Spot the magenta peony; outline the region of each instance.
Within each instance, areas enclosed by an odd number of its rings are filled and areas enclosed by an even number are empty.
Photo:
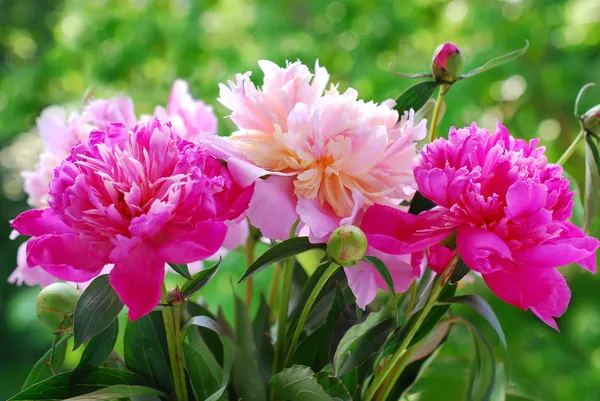
[[[110,124],[106,131],[92,131],[89,140],[79,142],[73,149],[71,155],[56,169],[50,187],[49,209],[24,211],[11,224],[20,234],[33,236],[27,246],[27,262],[29,266],[40,266],[57,278],[68,281],[83,282],[99,274],[106,264],[114,263],[109,280],[123,302],[129,307],[129,315],[132,320],[149,313],[160,301],[165,262],[186,263],[204,259],[215,253],[222,245],[227,231],[226,221],[235,220],[245,211],[253,191],[252,185],[242,188],[232,178],[227,168],[207,149],[178,138],[171,131],[170,124],[161,125],[157,118],[147,124],[139,125],[131,133],[121,124]]]
[[[449,139],[438,139],[422,150],[418,165],[413,169],[420,193],[435,203],[436,207],[417,216],[386,206],[373,206],[365,214],[362,225],[371,246],[389,254],[408,254],[422,251],[456,233],[456,246],[463,260],[469,268],[481,274],[492,291],[505,301],[525,310],[529,309],[550,326],[557,328],[554,318],[564,314],[570,298],[570,292],[564,279],[555,268],[576,262],[590,272],[596,272],[596,251],[600,244],[597,239],[586,236],[579,228],[568,222],[573,208],[573,192],[569,192],[569,181],[564,177],[561,166],[548,163],[542,147],[537,147],[538,140],[526,141],[512,138],[504,126],[499,125],[494,135],[474,124],[469,128],[450,130]],[[441,259],[449,260],[450,251],[437,247],[432,260],[440,270]]]

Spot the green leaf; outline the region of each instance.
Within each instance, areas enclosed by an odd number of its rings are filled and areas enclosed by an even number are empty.
[[[432,78],[433,78],[433,74],[431,72],[415,73],[410,74],[398,72],[390,71],[392,74],[402,78],[411,79]]]
[[[600,158],[598,149],[591,135],[587,133],[585,134],[586,148],[585,184],[585,195],[584,210],[582,230],[588,234],[599,208],[600,198]]]
[[[67,346],[70,335],[61,339],[39,359],[30,372],[21,389],[25,389],[43,380],[60,372],[63,366],[65,357],[67,350]]]
[[[219,325],[219,332],[216,332],[211,329],[209,330],[202,330],[203,326],[200,324],[195,327],[196,332],[211,352],[218,363],[223,365],[223,347],[220,335],[227,336],[223,330],[223,326]],[[185,304],[184,316],[186,321],[189,323],[194,317],[205,316],[217,322],[217,318],[203,306],[195,302],[190,301]],[[190,336],[190,330],[195,330],[188,325],[183,332]],[[195,325],[192,322],[191,325]]]
[[[382,277],[386,283],[393,301],[394,309],[397,319],[397,300],[396,293],[393,280],[388,268],[387,267],[384,262],[377,258],[372,256],[366,256],[362,259],[372,265]]]
[[[570,192],[574,192],[574,199],[573,197],[574,204],[572,214],[570,221],[578,227],[582,227],[584,210],[581,195],[583,192],[581,191],[577,182],[570,174],[563,170],[563,174],[569,179],[570,185]]]
[[[26,389],[18,394],[9,399],[9,401],[26,400],[63,400],[79,396],[103,389],[114,385],[147,386],[148,384],[147,380],[138,374],[114,369],[102,368],[92,370],[86,370],[67,372],[51,377]]]
[[[100,275],[94,279],[80,297],[76,305],[74,313],[74,326],[73,330],[74,338],[74,349],[76,349],[86,341],[104,331],[115,319],[123,307],[123,304],[110,284],[108,275]]]
[[[268,398],[261,377],[258,364],[258,356],[251,323],[248,311],[241,299],[234,294],[235,335],[236,355],[233,364],[233,386],[238,397],[248,401],[264,401]]]
[[[168,351],[164,323],[161,312],[153,312],[135,321],[127,321],[124,338],[124,357],[127,367],[134,372],[138,373],[149,380],[150,383],[167,392],[171,392],[174,388],[172,383],[169,365]]]
[[[258,359],[259,369],[263,383],[268,383],[272,375],[272,369],[274,358],[274,349],[270,334],[270,328],[271,328],[269,320],[270,310],[266,300],[264,294],[261,294],[259,307],[252,325],[253,325],[253,333],[257,351]],[[267,387],[264,391],[268,391]]]
[[[309,241],[308,237],[294,237],[279,243],[270,248],[252,263],[238,282],[241,283],[271,265],[275,263],[297,255],[312,249],[325,249],[327,244],[314,244]]]
[[[399,115],[402,116],[405,111],[412,109],[416,111],[423,107],[429,98],[431,97],[435,90],[440,84],[434,81],[423,81],[412,86],[407,89],[396,99],[394,109],[398,111]]]
[[[377,312],[371,313],[364,322],[353,327],[346,333],[340,342],[334,356],[333,364],[335,375],[339,377],[363,364],[372,356],[379,351],[385,340],[395,324],[390,308],[383,307]]]
[[[319,384],[328,395],[331,396],[334,401],[352,401],[352,397],[349,391],[345,386],[341,379],[333,375],[333,373],[322,371],[317,374],[316,377]]]
[[[183,286],[181,290],[185,297],[188,298],[206,286],[210,282],[217,272],[221,266],[222,258],[220,258],[218,262],[214,265],[208,268],[206,268],[197,273],[193,276],[191,281],[186,282]]]
[[[450,277],[449,282],[450,284],[454,284],[461,280],[465,275],[469,273],[470,269],[469,268],[464,262],[461,257],[457,263]]]
[[[412,214],[417,215],[424,211],[430,210],[436,206],[436,204],[430,200],[424,197],[421,193],[417,191],[414,196],[410,204],[408,213]]]
[[[595,86],[595,83],[588,83],[582,87],[578,93],[578,94],[575,101],[574,108],[574,116],[578,118],[580,117],[579,112],[579,106],[585,92],[592,87]]]
[[[313,371],[308,367],[299,365],[295,365],[286,369],[271,378],[271,385],[275,388],[281,399],[285,399],[293,401],[333,401],[332,397],[327,394],[318,382],[314,375]]]
[[[191,281],[193,278],[188,269],[188,268],[187,264],[179,264],[168,262],[168,265],[177,273],[186,279]]]
[[[116,343],[119,331],[119,320],[115,318],[109,327],[89,341],[84,350],[79,363],[76,369],[91,369],[99,367],[104,364],[111,354]]]
[[[470,78],[471,77],[496,67],[500,66],[509,62],[517,58],[526,52],[529,46],[529,42],[526,40],[525,46],[519,49],[503,55],[493,58],[489,60],[479,67],[478,67],[467,73],[460,76],[460,79]]]
[[[70,398],[64,401],[76,401],[99,400],[112,400],[125,397],[146,396],[153,396],[166,397],[166,394],[158,390],[149,387],[141,386],[116,385],[79,396]]]
[[[498,335],[505,350],[507,349],[507,345],[506,338],[499,320],[490,305],[480,296],[476,294],[468,294],[466,295],[456,296],[450,299],[443,301],[455,304],[462,304],[470,306],[484,318],[494,329]]]
[[[225,393],[231,374],[234,362],[234,356],[235,352],[234,345],[225,335],[223,328],[214,320],[206,316],[196,316],[186,323],[182,330],[184,337],[192,326],[210,330],[217,334],[222,343],[223,355],[222,359],[223,361],[222,370],[216,374],[207,354],[193,348],[187,344],[184,344],[184,355],[193,386],[198,398],[207,401],[215,401],[220,400]],[[204,398],[214,387],[216,380],[219,384],[212,393],[208,397]],[[220,381],[218,380],[220,372]]]

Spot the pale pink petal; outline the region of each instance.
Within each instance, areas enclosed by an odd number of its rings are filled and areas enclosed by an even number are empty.
[[[419,265],[414,267],[411,263],[411,255],[391,255],[378,251],[370,246],[365,254],[379,258],[387,267],[393,280],[395,292],[399,293],[404,292],[409,288],[413,281],[421,275],[421,270]],[[382,276],[376,271],[374,273],[375,280],[378,288],[388,292],[388,287]],[[362,267],[364,262],[358,263]]]
[[[161,289],[165,273],[164,262],[147,246],[142,244],[132,250],[126,258],[116,263],[110,274],[110,282],[122,301],[129,309],[128,317],[133,321],[151,312],[159,303],[161,296]]]
[[[247,214],[250,221],[254,226],[260,229],[265,237],[280,240],[288,239],[291,228],[298,218],[296,210],[296,199],[294,196],[293,178],[289,177],[271,176],[265,180],[256,181],[254,195],[250,202]]]
[[[458,229],[456,240],[457,248],[465,264],[472,270],[482,274],[490,273],[503,268],[506,263],[510,263],[511,252],[507,244],[498,236],[492,232],[479,228],[464,226]]]
[[[357,266],[345,267],[344,270],[348,280],[348,284],[356,298],[356,303],[361,309],[365,309],[367,305],[373,301],[376,295],[378,288],[375,279],[375,269],[369,264],[361,261]]]
[[[317,199],[310,200],[299,196],[298,199],[296,210],[301,221],[309,227],[310,231],[310,238],[311,242],[316,243],[326,242],[330,233],[340,226],[340,218],[336,216],[332,211],[322,207]]]
[[[23,284],[30,286],[40,285],[42,288],[51,284],[57,281],[57,278],[53,276],[38,266],[28,266],[27,261],[26,248],[27,244],[26,242],[19,246],[17,257],[17,266],[13,272],[8,278],[8,282],[19,286]]]
[[[223,243],[223,247],[232,250],[239,247],[244,245],[248,239],[249,231],[249,225],[247,219],[243,219],[239,222],[231,221],[226,223],[228,227],[226,236]]]

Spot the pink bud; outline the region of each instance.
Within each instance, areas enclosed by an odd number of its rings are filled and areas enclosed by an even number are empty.
[[[454,43],[446,42],[438,46],[436,50],[435,50],[431,66],[433,74],[436,80],[451,83],[457,80],[463,68],[463,59],[461,50]]]

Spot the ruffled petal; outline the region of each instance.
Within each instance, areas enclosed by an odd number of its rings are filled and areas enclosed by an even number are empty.
[[[481,228],[477,228],[468,226],[459,227],[456,240],[457,248],[464,262],[471,270],[484,274],[492,272],[503,268],[506,263],[510,263],[511,252],[507,244],[498,236],[494,233]]]

